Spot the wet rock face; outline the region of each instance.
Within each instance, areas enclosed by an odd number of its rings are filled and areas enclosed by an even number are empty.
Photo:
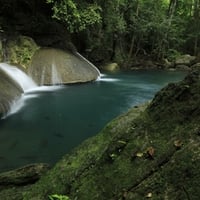
[[[32,184],[36,182],[36,181],[40,179],[41,175],[45,173],[50,168],[48,164],[42,163],[35,163],[37,164],[32,164],[13,170],[6,172],[0,173],[0,190],[4,188],[6,188],[10,186],[16,186]]]
[[[198,69],[196,70],[191,72],[182,82],[175,84],[170,84],[166,87],[164,88],[158,93],[156,95],[149,107],[148,109],[150,114],[153,118],[161,121],[163,120],[168,121],[172,121],[181,123],[185,123],[187,120],[191,120],[199,115],[200,115],[200,92],[199,94],[200,88],[200,70]]]
[[[88,61],[79,54],[77,53],[74,54],[60,50],[56,49],[45,48],[37,51],[32,58],[32,62],[30,67],[29,70],[29,74],[34,80],[37,84],[42,85],[62,84],[75,83],[87,82],[90,81],[95,80],[98,78],[99,74],[98,70]]]
[[[20,96],[23,92],[22,88],[4,72],[1,69],[0,71],[0,117],[7,113],[10,107],[10,105],[16,98],[20,97]]]

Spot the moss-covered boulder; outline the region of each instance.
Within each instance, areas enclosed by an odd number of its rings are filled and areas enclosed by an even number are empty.
[[[73,83],[79,83],[86,82],[94,80],[96,80],[100,74],[96,67],[79,54],[76,52],[72,53],[68,51],[58,50],[60,49],[46,48],[42,48],[44,49],[39,49],[34,55],[32,59],[31,65],[29,69],[29,74],[35,81],[37,83],[40,85],[64,84]]]
[[[4,49],[6,56],[4,56],[6,60],[15,65],[19,65],[23,67],[25,70],[29,67],[31,59],[36,50],[39,48],[32,38],[25,36],[19,36],[15,37],[12,37],[10,40],[9,38],[6,44],[5,43]]]
[[[116,63],[111,63],[101,66],[101,69],[107,71],[112,71],[110,72],[116,71],[120,69],[119,65]]]
[[[44,163],[39,163],[35,164],[31,164],[17,169],[6,172],[4,172],[0,173],[0,190],[2,190],[11,186],[15,186],[30,184],[34,183],[38,180],[39,180],[42,174],[46,173],[47,170],[49,170],[49,165]]]
[[[10,107],[10,105],[16,98],[20,97],[20,96],[23,92],[22,88],[12,79],[3,71],[0,68],[0,117],[7,113]]]
[[[185,66],[190,66],[195,63],[196,58],[197,57],[193,56],[186,54],[187,55],[182,55],[177,57],[175,61],[175,65],[178,66],[182,66],[180,65]]]
[[[183,199],[199,200],[200,196],[199,182],[200,176],[200,170],[199,166],[200,160],[200,99],[200,71],[194,71],[181,82],[176,84],[170,84],[159,92],[150,104],[133,108],[127,113],[115,119],[111,122],[96,136],[85,141],[70,154],[65,155],[63,158],[36,183],[30,186],[25,189],[15,188],[10,189],[11,194],[4,191],[0,192],[0,197],[6,197],[6,194],[19,195],[14,199],[33,200],[46,200],[52,194],[66,195],[72,199],[79,199],[83,200],[96,199],[102,200],[106,199],[113,200],[136,200],[149,198],[152,199],[168,199],[172,200]]]

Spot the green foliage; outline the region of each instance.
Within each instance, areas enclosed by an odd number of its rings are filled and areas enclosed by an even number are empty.
[[[181,55],[180,52],[176,51],[178,50],[172,49],[168,49],[166,56],[169,60],[170,61],[175,61],[176,58]]]
[[[159,60],[172,55],[171,52],[175,52],[197,54],[200,49],[199,31],[200,25],[200,8],[200,2],[197,0],[192,1],[188,0],[154,0],[150,1],[146,0],[116,0],[110,1],[96,0],[90,1],[82,0],[62,0],[58,1],[54,0],[47,0],[47,3],[51,3],[54,13],[53,17],[63,22],[71,33],[76,32],[83,32],[85,48],[90,50],[91,57],[94,57],[98,60],[112,60],[124,62],[128,57],[147,56]]]
[[[68,196],[64,195],[59,195],[55,194],[53,195],[49,195],[49,199],[52,200],[70,200],[70,198]]]
[[[71,33],[81,31],[92,25],[96,23],[100,23],[101,19],[100,15],[101,9],[97,4],[91,4],[84,2],[78,2],[71,0],[55,1],[57,0],[47,0],[47,3],[52,3],[53,5],[52,9],[54,13],[53,18],[54,18],[63,22]]]

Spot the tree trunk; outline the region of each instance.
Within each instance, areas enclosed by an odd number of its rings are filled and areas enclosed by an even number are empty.
[[[159,49],[159,53],[157,57],[157,59],[163,59],[165,53],[167,48],[167,43],[162,41],[168,41],[168,38],[167,40],[169,33],[169,31],[171,27],[173,18],[176,11],[177,7],[178,0],[170,0],[170,1],[167,14],[167,19],[168,21],[167,26],[167,30],[164,35],[164,37],[160,39]]]
[[[194,17],[193,15],[194,19],[195,29],[194,46],[194,55],[197,55],[198,53],[198,48],[199,38],[200,34],[199,36],[200,22],[200,0],[194,0]]]
[[[126,66],[124,67],[128,68],[128,66],[130,63],[131,58],[133,54],[133,50],[135,42],[135,36],[133,33],[130,46],[127,60],[125,63]],[[138,18],[139,12],[139,1],[137,1],[136,8],[136,15]]]

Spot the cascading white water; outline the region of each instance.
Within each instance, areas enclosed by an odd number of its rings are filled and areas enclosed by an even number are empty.
[[[42,71],[41,80],[40,84],[43,85],[44,85],[45,74],[46,72],[46,68],[45,65]]]
[[[19,85],[22,89],[24,93],[24,94],[21,95],[21,98],[15,99],[14,98],[12,102],[10,102],[10,111],[6,114],[5,118],[6,117],[11,114],[15,113],[21,109],[24,105],[26,100],[27,99],[31,97],[32,99],[32,94],[30,97],[29,91],[38,90],[43,90],[45,91],[50,89],[51,90],[59,89],[61,87],[59,86],[52,87],[42,86],[38,87],[36,83],[25,73],[18,68],[12,65],[5,63],[0,63],[0,70],[1,70],[5,73]],[[53,61],[51,68],[51,77],[52,85],[59,85],[63,82],[61,78],[59,73],[58,73],[56,64]],[[41,85],[43,85],[45,81],[46,67],[44,67],[42,72],[41,81]],[[96,67],[78,53],[77,53],[79,56],[87,62],[98,72],[100,78],[100,73]]]
[[[75,52],[77,56],[81,58],[86,62],[97,71],[99,77],[101,77],[101,74],[97,67],[84,57],[79,53],[77,52]]]
[[[3,118],[4,118],[17,112],[24,106],[26,100],[30,98],[36,98],[37,96],[37,94],[32,94],[32,92],[37,91],[46,91],[59,89],[61,87],[53,86],[50,87],[46,86],[42,86],[38,87],[36,83],[25,73],[16,67],[8,64],[6,63],[0,63],[0,70],[1,70],[5,73],[12,79],[23,89],[24,93],[25,94],[22,94],[20,98],[13,99],[11,103],[10,101],[10,108],[8,112]],[[61,82],[61,80],[58,75],[55,65],[52,65],[52,80],[54,84],[60,84]],[[42,80],[40,81],[44,82],[45,70],[46,69],[45,67],[42,76]]]
[[[24,92],[26,91],[34,88],[37,87],[36,83],[27,75],[22,71],[16,67],[8,64],[6,63],[0,63],[0,69],[6,73],[6,74],[20,85]]]
[[[52,71],[52,77],[51,75],[52,79],[52,84],[54,85],[63,83],[62,82],[62,80],[58,73],[56,66],[53,62],[52,64],[52,68],[51,73]]]
[[[35,82],[28,76],[22,71],[16,67],[8,64],[6,63],[0,63],[0,70],[1,70],[5,73],[12,79],[21,87],[24,92],[28,92],[27,91],[32,89],[37,88],[37,86]],[[20,98],[15,99],[14,98],[12,102],[10,102],[10,108],[8,112],[4,117],[4,118],[14,113],[15,113],[20,110],[23,106],[26,98],[25,97],[23,93]]]

